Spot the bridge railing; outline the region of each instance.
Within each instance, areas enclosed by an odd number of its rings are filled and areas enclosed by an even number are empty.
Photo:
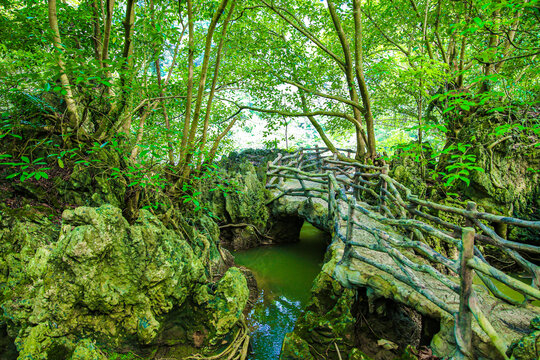
[[[476,320],[505,360],[508,344],[499,335],[482,312],[472,285],[473,277],[475,273],[493,296],[513,305],[521,305],[534,299],[540,299],[540,268],[526,257],[540,253],[540,247],[507,240],[489,226],[499,223],[536,230],[540,230],[540,221],[530,221],[478,211],[476,204],[469,202],[465,209],[440,204],[418,198],[412,191],[389,176],[389,166],[375,166],[340,160],[328,148],[317,148],[303,149],[288,155],[280,156],[268,164],[267,187],[278,189],[281,193],[271,201],[283,196],[303,196],[309,199],[320,198],[328,203],[328,223],[333,225],[335,237],[341,239],[346,245],[341,263],[347,263],[352,259],[363,261],[391,275],[398,280],[410,286],[445,311],[455,317],[455,333],[457,346],[463,356],[472,358],[472,317]],[[477,244],[494,246],[512,259],[531,276],[532,284],[528,285],[508,275],[489,264]],[[429,275],[456,293],[460,300],[459,310],[455,310],[426,287],[419,275],[421,273]],[[354,250],[357,246],[388,254],[398,267],[392,267],[362,255]],[[367,226],[355,220],[354,215],[357,211],[397,231],[398,235]],[[353,240],[354,229],[366,230],[376,238],[376,243],[361,243]],[[494,284],[493,280],[499,281],[523,295],[523,301],[519,301],[506,295]],[[424,264],[415,264],[398,249],[410,249],[427,260]],[[441,241],[454,256],[446,257],[428,245],[434,239]],[[448,222],[441,217],[441,212],[461,218],[463,226]],[[284,180],[297,180],[300,187],[284,187]],[[352,150],[337,149],[352,155]],[[345,225],[345,235],[341,231],[341,225]],[[454,279],[459,276],[459,285]]]

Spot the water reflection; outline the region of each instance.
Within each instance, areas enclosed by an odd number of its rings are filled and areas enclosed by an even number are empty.
[[[245,251],[239,251],[234,254],[236,263],[250,268],[256,277],[260,290],[258,300],[248,315],[248,324],[252,331],[252,339],[253,353],[248,359],[255,360],[274,360],[279,358],[280,351],[285,334],[292,331],[296,320],[309,299],[312,282],[320,270],[323,261],[328,235],[305,222],[300,235],[300,242],[292,244],[258,248]]]

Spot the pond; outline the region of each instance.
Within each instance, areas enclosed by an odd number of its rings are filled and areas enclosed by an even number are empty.
[[[273,360],[278,359],[285,334],[293,330],[295,322],[302,312],[309,299],[312,282],[320,271],[330,235],[305,222],[300,233],[299,242],[258,248],[233,252],[236,264],[251,269],[257,281],[260,293],[257,301],[247,318],[248,324],[252,331],[252,342],[253,352],[250,356],[249,360]]]

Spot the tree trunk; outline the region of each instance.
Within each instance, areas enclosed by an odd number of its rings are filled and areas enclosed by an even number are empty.
[[[193,95],[194,69],[194,21],[192,0],[187,0],[188,24],[188,76],[187,90],[186,107],[183,130],[180,148],[180,156],[178,165],[180,169],[185,165],[185,162],[187,151],[191,118],[191,111]]]
[[[351,99],[354,103],[359,103],[359,99],[354,82],[353,69],[353,62],[348,41],[337,14],[332,0],[327,0],[328,8],[337,34],[340,41],[345,58],[345,73]],[[366,143],[362,134],[363,131],[362,126],[362,114],[357,107],[353,107],[354,117],[357,123],[355,125],[357,145],[357,151],[356,158],[363,159],[367,151],[369,155],[369,129],[368,132],[368,142]],[[367,110],[365,109],[364,118]]]
[[[103,68],[108,68],[109,66],[108,62],[109,58],[109,48],[110,36],[112,24],[112,20],[114,9],[115,0],[106,0],[106,15],[104,27],[103,41],[101,53],[101,60],[100,62]],[[111,101],[114,94],[113,87],[109,86],[107,90],[107,93]],[[106,77],[109,82],[111,78],[111,74],[108,69],[106,72]]]
[[[201,112],[204,92],[208,72],[213,35],[218,22],[226,7],[229,0],[222,0],[212,19],[207,32],[206,39],[205,49],[199,82],[196,102],[188,140],[187,142],[186,165],[191,161],[192,153],[194,149],[194,142]],[[184,167],[184,176],[185,178],[190,168],[187,166]]]
[[[374,131],[374,120],[371,107],[371,102],[364,76],[363,65],[362,38],[361,0],[354,0],[353,4],[353,8],[355,28],[355,72],[364,108],[364,119],[366,123],[367,135],[368,156],[373,159],[376,157],[376,141]]]
[[[206,145],[207,140],[207,136],[209,124],[210,115],[212,110],[212,105],[215,93],[219,72],[223,48],[225,37],[230,20],[234,10],[236,4],[236,0],[233,0],[226,19],[223,25],[222,29],[221,38],[218,47],[216,57],[216,62],[214,66],[214,71],[212,83],[211,88],[206,107],[206,111],[204,121],[202,137],[200,146],[201,152],[197,161],[197,168],[199,171],[202,164],[203,151]]]
[[[96,60],[99,62],[101,67],[103,67],[102,58],[102,53],[101,55],[102,50],[101,27],[101,18],[99,9],[98,4],[98,0],[93,0],[91,5],[93,13],[93,32],[94,52]]]
[[[228,125],[224,130],[224,131],[220,133],[214,142],[209,154],[208,163],[212,163],[214,160],[219,145],[221,141],[228,133],[231,130],[238,118],[239,117],[234,117]]]
[[[74,99],[69,79],[66,73],[66,69],[65,64],[62,58],[62,44],[58,24],[56,0],[48,0],[48,10],[49,24],[52,30],[53,36],[53,45],[56,49],[58,53],[58,58],[57,62],[60,69],[60,79],[62,87],[65,92],[64,99],[66,103],[69,120],[69,126],[73,129],[78,129],[80,122],[78,112],[78,108]]]

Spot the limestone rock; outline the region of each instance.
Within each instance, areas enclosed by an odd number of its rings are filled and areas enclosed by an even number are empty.
[[[83,339],[77,343],[76,347],[71,357],[71,360],[106,360],[107,358],[101,353],[99,349],[95,344],[95,343],[88,339]]]
[[[225,274],[222,279],[218,282],[214,297],[209,302],[209,306],[213,315],[212,325],[215,327],[216,335],[221,336],[227,334],[238,321],[240,318],[249,298],[249,291],[246,279],[242,273],[238,268],[232,267]]]
[[[280,360],[290,360],[305,359],[310,360],[314,359],[313,355],[309,352],[309,345],[307,341],[302,338],[296,333],[293,332],[286,335],[285,337],[280,355]]]
[[[308,344],[320,353],[324,353],[324,349],[335,352],[333,342],[346,354],[353,348],[353,340],[355,319],[351,312],[351,307],[354,302],[354,291],[343,287],[324,272],[321,272],[314,282],[311,299],[305,310],[304,314],[298,319],[293,332],[286,335],[282,350],[281,359],[297,359],[312,358],[313,354],[310,354]],[[311,357],[303,357],[307,348],[307,354]]]
[[[531,360],[540,358],[540,316],[539,316],[531,320],[530,328],[532,329],[530,333],[517,341],[513,342],[509,348],[507,352],[508,355],[517,360]]]
[[[266,195],[265,184],[258,178],[255,167],[250,162],[243,162],[237,164],[226,171],[222,169],[220,175],[216,182],[209,181],[203,190],[204,202],[210,206],[210,211],[222,221],[231,224],[246,224],[248,225],[222,229],[222,239],[225,245],[231,248],[238,249],[256,246],[261,242],[261,238],[253,228],[253,226],[263,233],[266,228],[270,212],[266,206]],[[226,192],[219,189],[224,181],[229,184]]]
[[[119,209],[110,205],[104,205],[98,208],[84,207],[64,211],[61,231],[47,238],[39,233],[47,228],[38,224],[14,222],[0,228],[1,250],[0,275],[8,285],[2,289],[0,325],[7,324],[10,336],[14,338],[21,359],[67,359],[101,359],[101,351],[94,346],[95,341],[108,348],[140,349],[145,345],[170,343],[167,335],[175,334],[174,343],[189,342],[188,335],[198,330],[207,335],[205,344],[216,343],[236,325],[241,316],[249,295],[245,279],[238,269],[230,269],[214,288],[210,286],[202,255],[207,251],[189,243],[180,233],[167,228],[160,220],[146,210],[141,210],[139,218],[130,226]],[[208,237],[207,243],[216,243],[217,227],[200,219],[191,229],[195,238]],[[171,316],[177,316],[180,321],[181,331],[162,332],[171,329]],[[6,222],[6,216],[1,216],[0,224]]]

